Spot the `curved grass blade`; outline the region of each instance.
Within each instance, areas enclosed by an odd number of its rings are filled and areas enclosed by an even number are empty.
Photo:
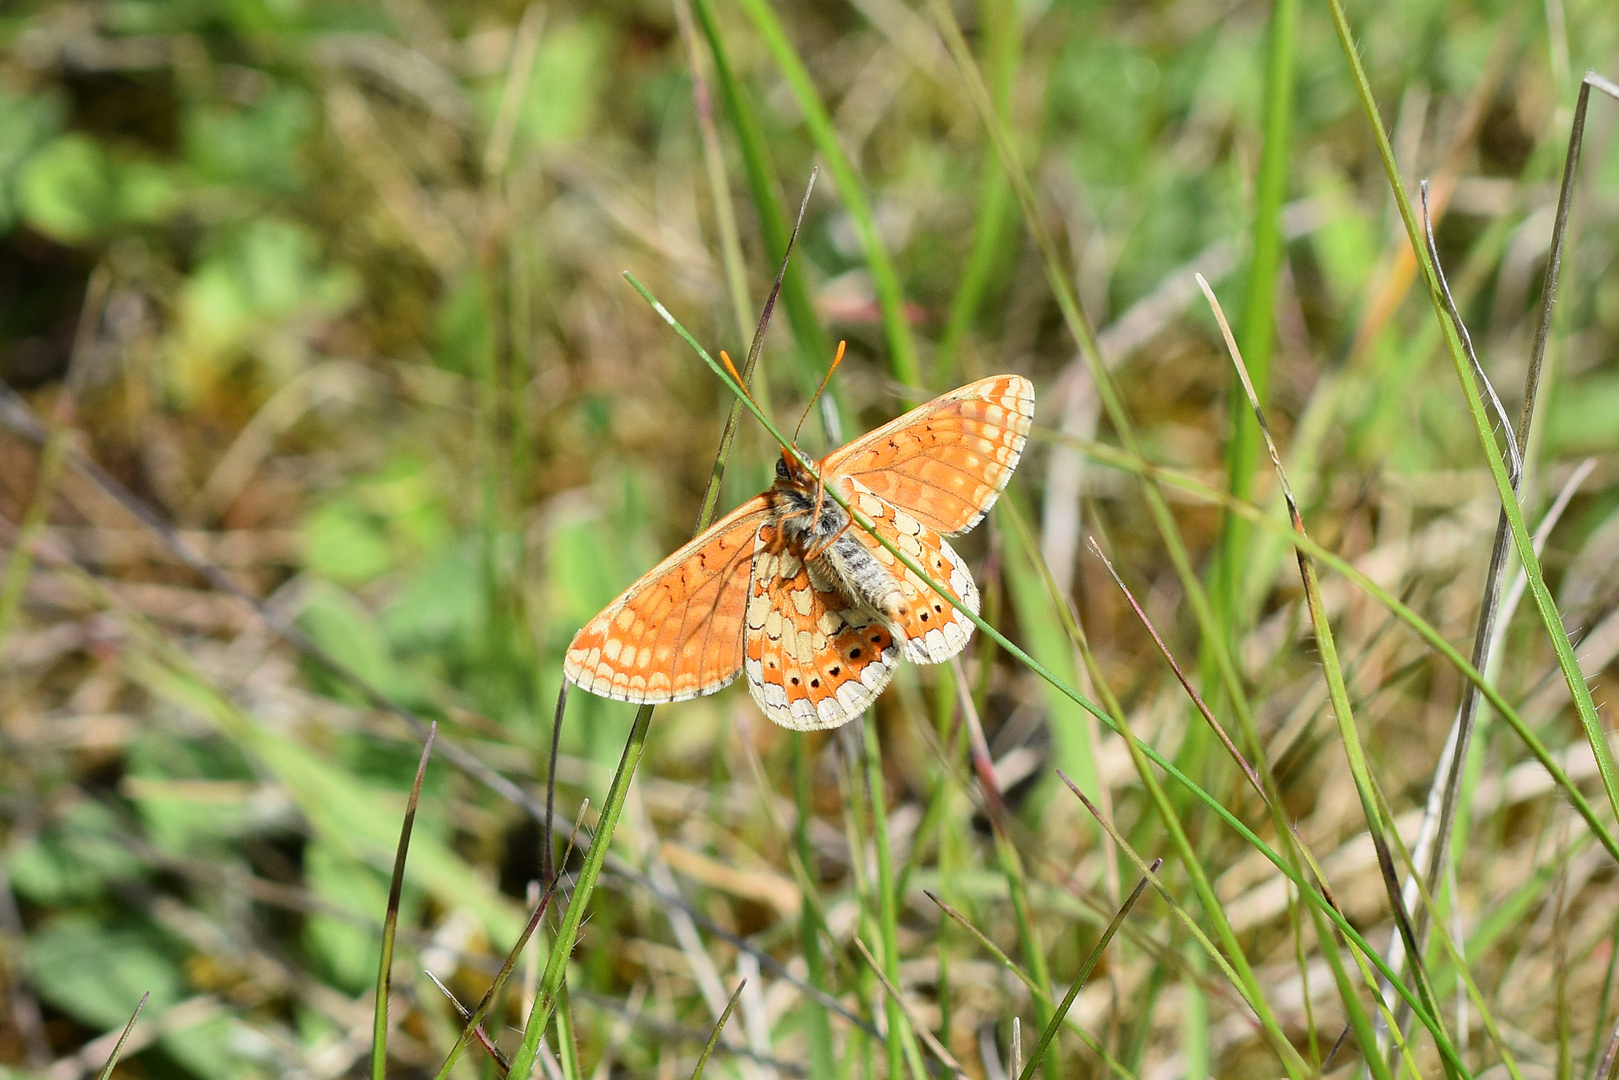
[[[1589,688],[1581,672],[1570,638],[1546,582],[1501,454],[1496,446],[1492,428],[1471,373],[1457,327],[1448,317],[1438,278],[1422,242],[1419,225],[1405,190],[1341,1],[1328,0],[1333,23],[1350,68],[1356,91],[1373,134],[1410,243],[1428,287],[1431,302],[1441,324],[1460,385],[1534,600],[1597,764],[1604,790],[1615,816],[1619,818],[1619,774]],[[1582,83],[1580,95],[1581,112],[1593,85],[1619,100],[1619,87],[1591,72]],[[1549,312],[1537,330],[1536,359],[1540,355],[1549,326]],[[1548,264],[1548,301],[1556,296],[1556,261]],[[1569,166],[1565,171],[1565,187],[1577,159],[1578,144],[1571,141]]]
[[[1314,565],[1300,549],[1295,549],[1318,651],[1340,737],[1383,877],[1395,923],[1406,944],[1420,997],[1442,1026],[1443,1022],[1417,946],[1415,931],[1406,909],[1388,841],[1391,828],[1381,812],[1348,695]],[[1278,478],[1294,531],[1302,535],[1307,531],[1243,358],[1214,293],[1200,274],[1197,279],[1214,312]],[[1459,1060],[1443,1057],[1446,1074],[1454,1078],[1466,1072]]]
[[[914,341],[906,314],[902,283],[880,235],[862,184],[839,142],[832,121],[801,58],[791,44],[774,9],[764,0],[738,0],[782,73],[804,117],[805,124],[836,185],[837,192],[862,243],[875,290],[890,353],[889,362],[894,377],[906,388],[923,385]]]
[[[1379,970],[1387,971],[1381,959],[1329,899],[1305,880],[1302,875],[1218,800],[1152,747],[1141,745],[1142,755],[1172,777],[1299,888],[1309,904],[1328,918]],[[1127,730],[1123,723],[1055,676],[976,613],[957,603],[944,589],[932,583],[926,569],[876,531],[868,516],[850,505],[833,487],[827,487],[825,492],[848,513],[855,524],[870,534],[904,565],[941,594],[976,627],[1036,675],[1080,705],[1111,730],[1122,735]],[[633,274],[625,273],[627,280],[733,392],[742,397],[742,390],[725,370]],[[1454,1050],[1438,1023],[1401,983],[1395,989],[1407,1000],[1442,1047],[1454,1057]],[[753,402],[743,402],[785,451],[793,454],[807,470],[814,465],[797,450]],[[1472,671],[1452,648],[1447,655],[1467,673]],[[1567,784],[1566,776],[1547,753],[1543,758]],[[1318,549],[1305,538],[1294,543],[1314,553]],[[1158,476],[1160,471],[1153,467],[1140,470]],[[1238,500],[1229,500],[1232,506],[1250,506]],[[1264,515],[1255,508],[1255,520],[1264,520]],[[1601,827],[1592,814],[1587,819]],[[1473,671],[1468,677],[1483,679]],[[1502,700],[1497,692],[1491,701]]]
[[[407,853],[426,769],[437,733],[437,725],[435,721],[430,725],[405,810],[393,868],[384,920],[375,997],[371,1075],[374,1080],[386,1080],[386,1043],[388,1023],[388,1005],[391,993],[391,970]]]
[[[1545,349],[1547,344],[1588,109],[1592,77],[1589,73],[1582,83],[1574,114],[1565,158],[1534,340],[1527,370],[1524,398],[1516,431],[1507,436],[1508,446],[1515,449],[1520,459],[1526,454],[1539,388]],[[1447,864],[1464,763],[1467,759],[1479,698],[1476,688],[1467,687],[1455,723],[1456,735],[1441,803],[1438,824],[1427,872],[1427,888],[1434,892]],[[1498,519],[1473,653],[1473,664],[1481,671],[1487,670],[1490,644],[1495,635],[1493,623],[1510,531],[1510,521],[1503,507]],[[1429,228],[1429,259],[1442,285],[1448,316],[1459,329],[1466,331],[1448,291]],[[1619,98],[1609,83],[1604,91]],[[1426,184],[1423,190],[1426,217]]]

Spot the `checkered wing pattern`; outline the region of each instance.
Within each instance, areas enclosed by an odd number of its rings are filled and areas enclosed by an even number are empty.
[[[937,592],[863,528],[852,528],[849,533],[866,545],[881,566],[896,580],[903,604],[889,616],[889,624],[899,642],[900,657],[916,663],[940,663],[962,652],[974,628],[973,622],[946,597]],[[976,614],[981,601],[973,578],[962,559],[939,534],[907,512],[889,504],[857,481],[849,481],[851,504],[870,518],[878,533],[921,567],[933,581],[946,588],[953,598]]]
[[[857,439],[827,456],[820,464],[822,475],[849,476],[861,482],[874,494],[936,532],[949,535],[967,531],[981,519],[1004,488],[1021,455],[1034,412],[1033,386],[1025,377],[1010,374],[990,377],[958,388]]]
[[[788,552],[771,553],[767,544],[768,525],[761,537],[749,591],[745,636],[745,665],[751,694],[770,720],[788,729],[807,730],[837,727],[861,715],[891,679],[900,652],[893,636],[870,612],[849,606],[823,582],[819,582],[801,559]]]
[[[758,534],[768,515],[768,503],[762,495],[742,505],[646,574],[576,634],[564,657],[564,673],[580,688],[600,696],[637,703],[672,703],[715,691],[732,681],[743,665],[743,624],[748,607],[748,583]]]

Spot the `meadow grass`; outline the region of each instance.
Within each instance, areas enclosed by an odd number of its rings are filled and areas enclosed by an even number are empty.
[[[0,586],[0,1070],[38,1076],[880,1076],[1614,1076],[1619,1073],[1619,783],[1603,695],[1619,653],[1619,397],[1612,82],[1619,28],[1593,0],[1533,12],[1453,4],[1158,5],[677,0],[671,5],[250,5],[217,14],[162,0],[138,8],[67,3],[15,15],[0,39],[0,220],[15,299],[0,326],[0,519],[7,564]],[[771,729],[741,689],[654,711],[566,692],[559,657],[573,630],[685,533],[754,492],[831,359],[834,336],[851,347],[799,451],[807,459],[939,391],[998,369],[1029,373],[1041,398],[1036,431],[1007,496],[962,545],[984,597],[960,662],[903,671],[860,724],[816,736]]]

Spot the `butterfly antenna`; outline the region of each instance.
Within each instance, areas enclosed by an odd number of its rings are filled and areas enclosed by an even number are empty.
[[[744,395],[758,408],[758,403],[752,396],[747,384],[737,370],[733,362],[726,351],[721,350],[719,355],[724,367]]]
[[[840,340],[833,360],[815,393],[807,404],[798,424],[795,428],[792,442],[796,447],[798,435],[804,423],[817,401],[825,390],[833,374],[844,358],[846,346],[846,341]]]

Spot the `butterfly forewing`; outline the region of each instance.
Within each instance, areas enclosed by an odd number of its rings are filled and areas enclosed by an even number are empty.
[[[881,498],[933,530],[947,535],[967,531],[986,513],[1005,486],[1021,455],[1034,411],[1033,386],[1024,376],[1001,374],[969,384],[936,399],[859,438],[827,456],[820,464],[822,474],[854,477]]]
[[[806,730],[836,727],[860,715],[886,686],[899,658],[894,636],[869,612],[849,605],[792,553],[770,551],[767,526],[761,537],[750,588],[745,635],[745,664],[751,693],[769,719],[789,729]]]
[[[640,579],[576,635],[565,654],[564,671],[569,680],[597,695],[641,704],[678,701],[715,691],[730,682],[742,667],[742,633],[747,605],[749,576],[758,532],[768,516],[768,501],[761,495],[742,505]]]

